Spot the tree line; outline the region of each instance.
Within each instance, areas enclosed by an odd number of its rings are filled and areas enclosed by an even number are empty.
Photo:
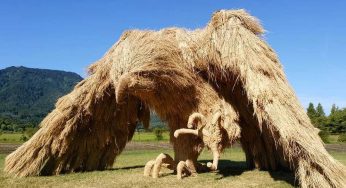
[[[339,108],[334,104],[332,107],[329,115],[326,114],[322,105],[319,102],[316,107],[313,103],[309,103],[307,110],[307,114],[309,117],[313,125],[321,130],[321,131],[333,134],[346,134],[346,108]],[[34,122],[27,121],[29,122],[20,121],[14,118],[8,118],[0,116],[0,131],[7,132],[20,132],[24,131],[28,128],[36,128],[38,123]],[[154,125],[159,124],[163,124],[159,118],[154,115],[152,117],[151,124]]]
[[[318,128],[322,131],[334,134],[341,134],[346,133],[346,108],[340,108],[333,104],[329,115],[327,116],[322,105],[320,103],[315,107],[313,103],[309,103],[309,105],[307,109],[307,114],[309,117],[313,125]]]
[[[17,119],[8,117],[4,117],[0,116],[0,132],[22,132],[26,130],[27,129],[33,128],[37,128],[38,127],[38,123],[31,121],[24,121]]]

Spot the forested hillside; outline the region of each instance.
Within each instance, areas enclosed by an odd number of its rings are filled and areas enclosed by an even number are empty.
[[[70,92],[77,83],[82,80],[82,77],[75,73],[62,71],[29,68],[23,67],[10,67],[5,69],[0,70],[0,125],[2,130],[20,128],[22,124],[31,124],[34,126],[41,121],[44,116],[54,108],[54,104],[58,98]],[[13,124],[18,125],[13,128]],[[11,125],[11,127],[6,127],[7,125]]]

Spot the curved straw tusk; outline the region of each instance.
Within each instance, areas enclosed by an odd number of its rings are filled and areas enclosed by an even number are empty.
[[[216,171],[218,167],[218,162],[220,157],[219,153],[216,149],[213,153],[213,165],[215,169]]]
[[[199,136],[198,134],[198,130],[189,129],[183,128],[179,129],[174,132],[174,137],[176,138],[181,134],[192,134],[198,136]]]
[[[219,150],[218,152],[217,148],[213,147],[215,148],[212,148],[213,157],[213,161],[211,164],[210,162],[208,163],[207,164],[208,167],[213,171],[217,170],[218,166],[218,162],[220,157]]]
[[[189,128],[193,128],[194,123],[198,123],[199,122],[201,126],[198,127],[197,125],[197,129],[201,129],[206,125],[206,121],[204,116],[200,113],[193,113],[193,114],[189,116],[187,127]]]
[[[130,83],[130,77],[127,75],[122,75],[119,79],[118,83],[116,87],[115,98],[116,96],[116,103],[122,103],[125,98],[125,97],[127,93],[128,87]]]

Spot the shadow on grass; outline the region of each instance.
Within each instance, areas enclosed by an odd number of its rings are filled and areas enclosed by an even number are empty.
[[[286,170],[284,171],[269,171],[270,174],[272,178],[276,181],[284,181],[295,187],[297,187],[298,183],[296,180],[294,175],[293,172],[291,172]]]
[[[237,161],[223,160],[219,160],[219,167],[218,174],[222,176],[216,179],[218,180],[231,176],[238,176],[242,174],[247,171],[252,170],[247,167],[247,165],[245,161]],[[295,181],[295,178],[293,173],[289,171],[269,171],[269,173],[274,180],[277,181],[284,181],[288,183],[293,186],[297,185]],[[201,160],[198,162],[206,163],[212,161],[206,160]]]
[[[242,174],[247,171],[252,170],[247,167],[247,165],[245,161],[237,161],[223,160],[219,160],[219,169],[217,173],[222,176],[215,179],[218,180],[231,176],[238,176]],[[293,173],[289,171],[269,171],[269,173],[274,180],[277,181],[284,181],[288,183],[293,186],[297,185],[297,182],[295,182],[295,178]],[[113,168],[107,169],[111,171],[120,170],[126,170],[133,169],[144,168],[144,165],[136,165],[134,166],[130,166],[117,168]],[[175,174],[174,172],[171,173],[161,174],[161,177],[167,176]],[[206,164],[208,162],[212,162],[209,160],[199,160],[199,162]],[[207,172],[200,172],[203,173],[209,173]]]
[[[112,168],[106,169],[110,171],[121,170],[126,170],[133,169],[144,168],[144,165],[137,165],[133,166],[122,167],[116,168]]]
[[[236,176],[240,175],[244,172],[248,170],[248,169],[245,162],[241,161],[220,160],[219,160],[218,167],[218,174],[222,175],[220,176],[222,177],[216,179],[220,179],[231,176]],[[198,162],[205,163],[210,162],[212,161],[206,160],[201,160]]]

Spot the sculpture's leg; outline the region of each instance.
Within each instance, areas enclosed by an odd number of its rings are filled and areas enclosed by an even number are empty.
[[[171,157],[167,154],[162,153],[156,158],[155,163],[152,172],[152,177],[154,178],[158,178],[161,167],[162,166],[163,166],[169,169],[174,170],[175,166],[176,166],[174,161],[172,157]]]
[[[155,161],[157,160],[151,160],[147,162],[144,169],[144,176],[149,177],[153,167],[155,165]]]
[[[161,153],[156,159],[148,161],[145,166],[144,171],[144,176],[149,177],[151,173],[153,178],[158,178],[161,167],[165,167],[171,170],[176,170],[178,179],[182,179],[183,176],[197,176],[197,172],[207,172],[211,170],[211,168],[207,166],[197,162],[193,162],[192,160],[180,161],[177,163],[167,154]]]
[[[190,139],[189,136],[184,135],[180,138],[173,141],[174,145],[173,145],[175,153],[175,160],[167,154],[161,154],[154,160],[149,161],[145,166],[144,172],[144,176],[148,176],[152,175],[153,178],[158,178],[160,170],[162,166],[167,168],[171,170],[176,170],[178,178],[179,180],[184,175],[197,175],[197,170],[201,169],[195,167],[203,166],[197,163],[197,158],[199,154],[202,149],[202,145],[200,145],[201,141],[194,138]]]
[[[180,161],[177,166],[177,179],[182,179],[182,177],[184,174],[188,175],[185,173],[189,172],[187,165],[185,161]]]
[[[153,178],[157,178],[159,177],[159,173],[162,166],[167,168],[171,170],[175,170],[176,164],[172,157],[167,154],[162,153],[160,154],[159,154],[157,158],[153,160],[148,161],[145,166],[144,172],[144,176],[150,176],[151,173],[152,175]]]

